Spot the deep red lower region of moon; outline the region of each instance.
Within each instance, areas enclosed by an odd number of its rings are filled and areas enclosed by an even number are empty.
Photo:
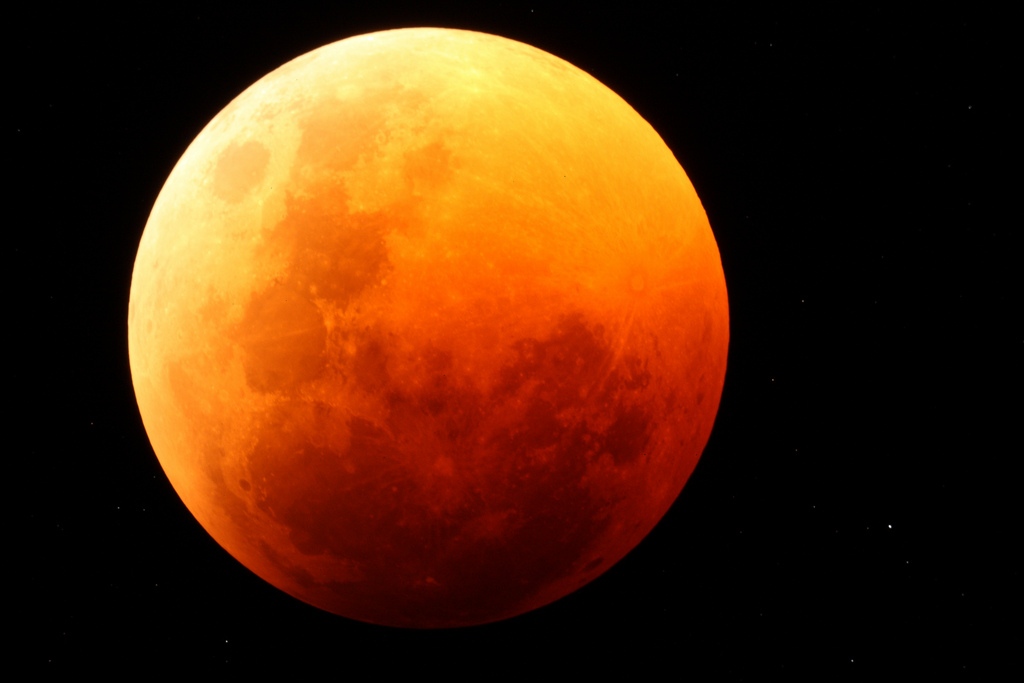
[[[722,391],[728,344],[728,304],[720,256],[703,208],[679,163],[655,131],[619,97],[581,70],[536,48],[482,33],[411,28],[356,37],[312,51],[258,81],[219,113],[188,148],[159,195],[142,238],[133,274],[129,314],[130,363],[139,409],[156,455],[182,501],[217,542],[254,573],[301,600],[346,617],[386,625],[433,628],[478,624],[511,617],[558,599],[599,576],[640,542],[677,498],[709,438]]]

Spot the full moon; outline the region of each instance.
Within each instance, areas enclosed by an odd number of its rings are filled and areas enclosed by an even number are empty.
[[[726,285],[716,241],[696,192],[671,151],[651,126],[621,98],[585,72],[546,52],[505,38],[461,30],[424,28],[387,31],[341,40],[293,60],[255,83],[218,113],[188,148],[162,187],[142,236],[132,276],[128,322],[131,373],[142,420],[160,464],[187,508],[222,547],[267,582],[316,607],[357,620],[400,627],[437,628],[480,624],[512,617],[564,597],[606,571],[647,536],[681,492],[710,436],[725,378],[729,333]]]

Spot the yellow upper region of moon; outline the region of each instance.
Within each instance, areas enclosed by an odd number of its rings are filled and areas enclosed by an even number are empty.
[[[317,607],[360,620],[399,626],[446,627],[495,621],[550,603],[603,573],[648,534],[679,494],[709,437],[723,387],[729,338],[726,287],[716,242],[694,188],[661,138],[628,104],[588,74],[541,50],[496,36],[457,30],[409,29],[358,36],[315,50],[277,69],[237,97],[200,133],[171,173],[145,227],[133,273],[129,314],[130,364],[140,412],[159,461],[189,510],[227,551],[268,582]]]

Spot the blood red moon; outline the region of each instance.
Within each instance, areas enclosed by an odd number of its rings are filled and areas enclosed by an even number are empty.
[[[261,79],[219,112],[187,149],[159,194],[143,234],[133,272],[128,320],[131,373],[141,415],[158,460],[187,507],[218,543],[248,568],[281,590],[324,610],[376,624],[428,628],[472,625],[508,618],[557,600],[602,574],[643,539],[677,498],[709,438],[724,383],[729,333],[726,286],[716,241],[695,190],[662,138],[626,102],[585,72],[539,49],[488,34],[444,29],[407,29],[354,37],[307,53]]]

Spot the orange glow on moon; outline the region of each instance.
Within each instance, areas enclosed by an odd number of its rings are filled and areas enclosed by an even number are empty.
[[[188,148],[164,185],[145,228],[134,267],[128,321],[131,373],[144,425],[161,465],[187,507],[218,543],[258,576],[303,601],[346,617],[379,624],[432,628],[486,623],[538,608],[588,583],[624,556],[654,527],[681,491],[709,438],[724,383],[729,332],[726,286],[716,242],[699,199],[679,164],[655,131],[624,101],[585,72],[536,48],[487,34],[443,29],[407,29],[354,37],[305,54],[261,79],[222,110]]]

